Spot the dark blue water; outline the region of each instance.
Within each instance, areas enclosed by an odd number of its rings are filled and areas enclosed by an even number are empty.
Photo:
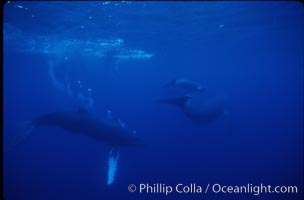
[[[303,98],[304,12],[303,5],[298,2],[123,2],[8,2],[4,9],[4,185],[4,198],[8,200],[124,199],[303,199]],[[80,108],[87,110],[103,119],[111,117],[122,122],[128,130],[136,130],[136,135],[145,141],[145,147],[121,148],[114,184],[107,186],[108,157],[111,147],[85,136],[72,133],[56,127],[40,127],[32,131],[25,141],[9,150],[10,144],[23,122],[57,111],[76,110]],[[194,99],[226,96],[225,112],[229,111],[229,119],[233,124],[233,135],[228,131],[224,114],[212,123],[205,125],[193,123],[177,106],[157,104],[154,99],[180,96],[188,93],[177,88],[169,89],[163,86],[175,78],[186,78],[206,86],[206,92],[192,94]],[[205,194],[206,184],[238,186],[246,185],[297,186],[298,194],[235,194],[214,193],[211,189]],[[157,183],[173,187],[179,183],[188,184],[193,183],[202,186],[203,193],[172,194],[151,194],[128,191],[128,184],[155,184]]]

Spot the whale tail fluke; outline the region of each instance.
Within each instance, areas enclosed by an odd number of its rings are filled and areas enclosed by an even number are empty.
[[[15,136],[14,136],[10,145],[10,149],[14,148],[15,147],[21,143],[26,140],[35,127],[34,123],[31,121],[27,121],[17,124],[17,132]]]
[[[171,98],[159,99],[154,100],[155,102],[167,104],[171,104],[179,106],[183,106],[187,100],[191,99],[192,97],[190,95],[186,95],[184,96],[175,98]]]

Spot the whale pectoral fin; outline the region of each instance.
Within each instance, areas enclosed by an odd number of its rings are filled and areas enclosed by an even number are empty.
[[[110,152],[109,154],[108,163],[108,174],[107,185],[111,185],[114,181],[117,168],[117,164],[119,157],[119,149],[118,147],[114,147]]]
[[[229,135],[234,135],[235,133],[235,129],[231,113],[227,111],[225,111],[224,114],[226,120],[227,126],[227,128]]]

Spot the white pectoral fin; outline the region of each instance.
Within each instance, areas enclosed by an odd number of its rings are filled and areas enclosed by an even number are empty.
[[[111,185],[114,181],[117,168],[117,164],[119,157],[119,148],[115,148],[115,147],[110,151],[108,161],[108,172],[107,185]]]

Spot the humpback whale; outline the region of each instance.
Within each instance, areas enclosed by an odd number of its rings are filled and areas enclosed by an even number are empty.
[[[125,127],[120,124],[110,120],[104,120],[97,117],[85,110],[81,109],[75,111],[57,112],[51,113],[37,118],[31,121],[26,122],[22,124],[23,129],[15,138],[12,145],[16,145],[21,142],[31,133],[34,128],[41,126],[51,126],[63,128],[64,130],[85,135],[91,138],[96,140],[107,144],[111,146],[112,148],[109,155],[108,162],[108,174],[107,185],[111,185],[114,180],[117,167],[117,163],[119,158],[119,151],[121,147],[140,146],[144,145],[143,141],[136,136],[133,131],[128,131]]]
[[[165,85],[165,86],[169,87],[168,86],[180,88],[185,89],[185,90],[194,92],[197,91],[203,91],[207,88],[204,86],[203,86],[196,82],[190,80],[184,79],[175,79],[169,82],[169,83]]]
[[[227,119],[229,132],[233,132],[232,122],[230,117],[229,112],[226,111],[225,106],[226,98],[221,96],[218,96],[210,98],[193,98],[193,97],[189,95],[185,95],[180,97],[174,98],[170,98],[160,99],[154,100],[159,103],[170,104],[177,106],[182,109],[182,110],[190,120],[197,124],[207,124],[211,123],[215,121],[223,115],[225,115]]]
[[[31,121],[26,122],[23,126],[28,128],[23,132],[29,134],[35,128],[41,126],[51,126],[63,128],[65,130],[70,132],[79,133],[87,136],[98,141],[100,141],[109,145],[112,147],[139,146],[143,145],[143,141],[136,136],[134,134],[118,124],[111,121],[100,119],[87,111],[82,109],[74,111],[58,112],[51,113],[37,118]]]

